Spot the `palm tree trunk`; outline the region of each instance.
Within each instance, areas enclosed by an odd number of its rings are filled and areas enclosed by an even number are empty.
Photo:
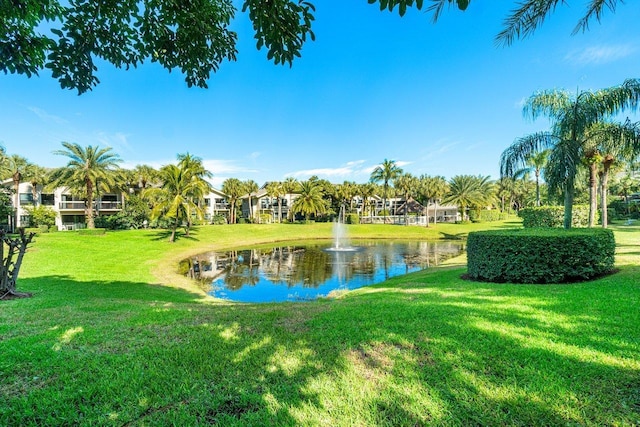
[[[87,229],[95,229],[95,224],[93,214],[93,186],[91,181],[87,180],[85,183],[86,185],[87,199],[85,207],[85,213],[87,220]]]
[[[574,195],[574,190],[573,179],[569,178],[567,183],[565,185],[564,214],[564,225],[563,223],[565,229],[570,229],[572,226],[572,210]]]
[[[589,165],[589,196],[590,200],[589,217],[589,221],[588,226],[594,228],[597,209],[597,178],[596,180],[597,172],[597,163],[593,161]]]
[[[608,182],[608,177],[610,168],[613,161],[613,157],[607,156],[603,163],[603,170],[601,180],[601,211],[602,227],[607,229],[608,225],[608,215],[607,204]]]
[[[434,223],[433,221],[434,226],[437,225],[437,212],[438,204],[437,199],[434,199]]]
[[[174,242],[175,240],[176,231],[177,227],[177,224],[174,224],[172,227],[172,231],[170,237],[169,242]]]
[[[535,170],[536,186],[536,207],[540,207],[540,184],[539,182],[540,170],[538,169]]]

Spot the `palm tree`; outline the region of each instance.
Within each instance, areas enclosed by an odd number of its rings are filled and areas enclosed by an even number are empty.
[[[94,194],[96,185],[100,182],[106,185],[113,184],[113,172],[117,169],[121,159],[110,147],[102,148],[90,145],[84,148],[75,143],[61,142],[65,150],[56,150],[53,154],[70,157],[66,167],[58,169],[53,177],[54,185],[63,185],[77,189],[81,188],[86,198],[85,213],[88,228],[95,228],[94,217]]]
[[[554,90],[537,93],[530,97],[524,108],[524,114],[534,119],[544,115],[552,121],[552,131],[533,134],[517,140],[501,154],[501,176],[511,176],[535,153],[550,149],[545,177],[551,191],[560,187],[564,192],[564,228],[570,228],[572,220],[572,208],[575,191],[575,180],[579,164],[593,135],[589,133],[589,129],[609,116],[627,109],[635,110],[640,102],[640,80],[626,80],[622,85],[604,89],[595,92],[589,91],[579,92],[574,96],[564,91]]]
[[[252,198],[253,194],[257,192],[259,189],[259,185],[253,180],[248,180],[244,182],[243,183],[243,184],[245,191],[248,195],[249,212],[249,216],[252,221],[254,218],[254,214],[252,204]]]
[[[422,175],[419,179],[420,182],[419,193],[427,210],[427,226],[429,225],[428,214],[428,205],[430,200],[434,200],[434,220],[433,224],[437,225],[437,211],[439,202],[448,194],[450,189],[449,184],[444,177],[440,176],[431,177],[426,175]]]
[[[143,165],[136,165],[133,171],[133,176],[138,188],[144,189],[151,185],[158,182],[159,178],[159,174],[156,169],[149,165],[141,164]]]
[[[417,194],[419,186],[419,182],[416,177],[409,173],[404,173],[397,177],[394,181],[394,186],[402,196],[405,202],[404,216],[404,220],[405,226],[408,226],[408,220],[407,222],[408,212],[408,204],[411,199]]]
[[[29,164],[25,170],[25,176],[28,181],[31,185],[32,190],[32,194],[35,206],[38,206],[37,189],[37,185],[44,186],[48,183],[49,177],[49,170],[41,166],[34,164]]]
[[[210,189],[209,184],[203,179],[195,177],[192,170],[185,164],[175,165],[171,164],[161,167],[159,174],[162,184],[160,188],[154,187],[143,190],[143,197],[153,203],[151,214],[152,219],[164,218],[170,221],[171,227],[171,235],[169,241],[174,243],[177,227],[183,224],[187,223],[187,236],[190,218],[194,215],[200,219],[204,216],[203,209],[195,202],[202,198]]]
[[[290,216],[292,203],[292,195],[299,191],[300,183],[293,177],[287,177],[282,184],[283,190],[288,197],[287,205],[288,207],[288,217]],[[294,218],[288,218],[291,220]]]
[[[308,180],[300,183],[300,194],[291,207],[292,213],[302,213],[305,217],[307,221],[309,220],[311,215],[317,215],[326,212],[326,206],[321,187],[315,180]]]
[[[624,124],[614,123],[601,123],[595,126],[593,130],[597,137],[594,139],[592,149],[596,151],[600,161],[601,171],[599,172],[600,184],[600,193],[601,223],[603,228],[607,227],[608,218],[607,205],[608,181],[610,171],[615,162],[620,160],[625,161],[632,161],[640,152],[640,123],[633,123],[628,120]],[[591,193],[596,193],[592,188]],[[595,206],[591,209],[595,212]]]
[[[496,41],[501,44],[509,45],[517,38],[527,37],[533,33],[556,8],[558,4],[567,4],[565,0],[525,0],[518,2],[517,6],[505,20],[505,28],[496,36]],[[584,14],[574,29],[574,34],[588,29],[589,24],[594,17],[598,22],[606,8],[613,12],[619,2],[624,4],[624,0],[589,0]],[[436,22],[445,7],[455,4],[461,10],[465,10],[472,0],[432,0],[432,4],[427,9],[433,12],[433,18]],[[422,2],[416,2],[419,10],[422,6]],[[402,8],[402,2],[400,9],[402,15],[406,7]]]
[[[363,216],[368,211],[370,217],[371,214],[370,209],[370,199],[374,197],[376,193],[376,185],[372,183],[366,183],[357,185],[356,193],[362,198],[362,206],[361,215]]]
[[[396,179],[396,178],[402,174],[403,170],[397,165],[395,161],[385,159],[382,164],[377,166],[372,172],[370,177],[370,181],[375,183],[382,182],[383,198],[383,210],[384,222],[386,223],[387,206],[386,203],[389,191],[389,183]]]
[[[536,207],[540,207],[540,176],[541,172],[544,168],[546,166],[549,153],[549,149],[543,150],[537,153],[532,153],[525,162],[528,167],[527,169],[533,171],[534,173],[536,188]]]
[[[204,196],[211,191],[211,186],[206,179],[212,178],[213,174],[205,168],[201,158],[187,153],[185,154],[177,154],[178,165],[189,177],[194,183],[194,188],[202,189],[202,192],[195,192],[189,197],[193,197],[189,206],[196,205],[201,209]],[[189,231],[192,223],[192,217],[190,214],[187,218],[187,222],[186,235],[189,235]]]
[[[235,178],[228,178],[223,182],[221,190],[225,195],[228,202],[230,203],[231,207],[229,215],[229,224],[236,224],[236,206],[237,202],[244,193],[244,188],[242,183],[239,179]]]
[[[278,222],[282,222],[282,197],[284,193],[283,187],[282,183],[276,181],[272,181],[266,184],[265,190],[267,191],[267,195],[271,198],[277,198],[278,208]]]
[[[449,183],[449,192],[443,201],[459,206],[463,219],[467,218],[467,210],[472,207],[477,208],[488,206],[494,202],[495,196],[495,190],[493,184],[488,176],[457,175],[453,177]]]

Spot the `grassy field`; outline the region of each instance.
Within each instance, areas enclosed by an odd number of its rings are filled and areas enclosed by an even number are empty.
[[[237,304],[212,300],[175,273],[179,259],[201,252],[289,239],[329,238],[330,224],[307,225],[255,225],[202,227],[171,245],[165,233],[152,230],[112,232],[102,236],[81,236],[71,232],[39,235],[27,254],[18,289],[34,293],[33,298],[0,302],[0,426],[87,425],[125,426],[192,425],[325,425],[329,426],[420,425],[640,425],[640,226],[615,226],[619,273],[588,283],[565,285],[518,285],[475,283],[462,280],[464,256],[450,261],[449,265],[404,276],[333,299],[309,303]],[[475,228],[514,226],[518,223],[444,225],[428,228],[392,226],[349,226],[350,237],[431,239],[461,237]]]

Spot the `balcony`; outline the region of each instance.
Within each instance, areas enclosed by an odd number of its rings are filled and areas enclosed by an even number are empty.
[[[122,209],[122,201],[103,201],[101,202],[94,202],[94,209],[101,211],[116,211]],[[85,207],[85,201],[64,201],[59,203],[58,207],[60,211],[80,210],[84,211]]]

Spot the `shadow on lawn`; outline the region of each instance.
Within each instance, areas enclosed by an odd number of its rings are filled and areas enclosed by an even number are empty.
[[[15,329],[0,329],[0,353],[8,355],[0,366],[0,389],[6,409],[0,408],[0,425],[47,425],[63,419],[66,424],[149,425],[175,424],[266,425],[328,424],[333,425],[423,425],[427,424],[500,425],[632,424],[638,420],[640,405],[638,372],[622,362],[638,346],[625,343],[635,325],[616,322],[602,314],[604,302],[596,301],[587,309],[566,305],[569,287],[525,287],[523,292],[502,284],[481,289],[477,284],[460,283],[453,287],[425,283],[401,288],[374,287],[342,299],[312,303],[244,304],[205,302],[184,291],[132,282],[84,283],[61,277],[43,277],[23,280],[24,289],[37,294],[30,300],[11,301],[0,317],[3,322],[15,322]],[[633,301],[619,302],[621,311],[631,308]],[[611,296],[603,289],[602,301]]]
[[[182,239],[193,241],[200,241],[197,237],[197,228],[191,228],[188,236],[183,229],[176,230],[175,239],[176,241]],[[172,233],[172,231],[167,229],[158,229],[153,233],[151,235],[151,240],[156,241],[169,240]]]

